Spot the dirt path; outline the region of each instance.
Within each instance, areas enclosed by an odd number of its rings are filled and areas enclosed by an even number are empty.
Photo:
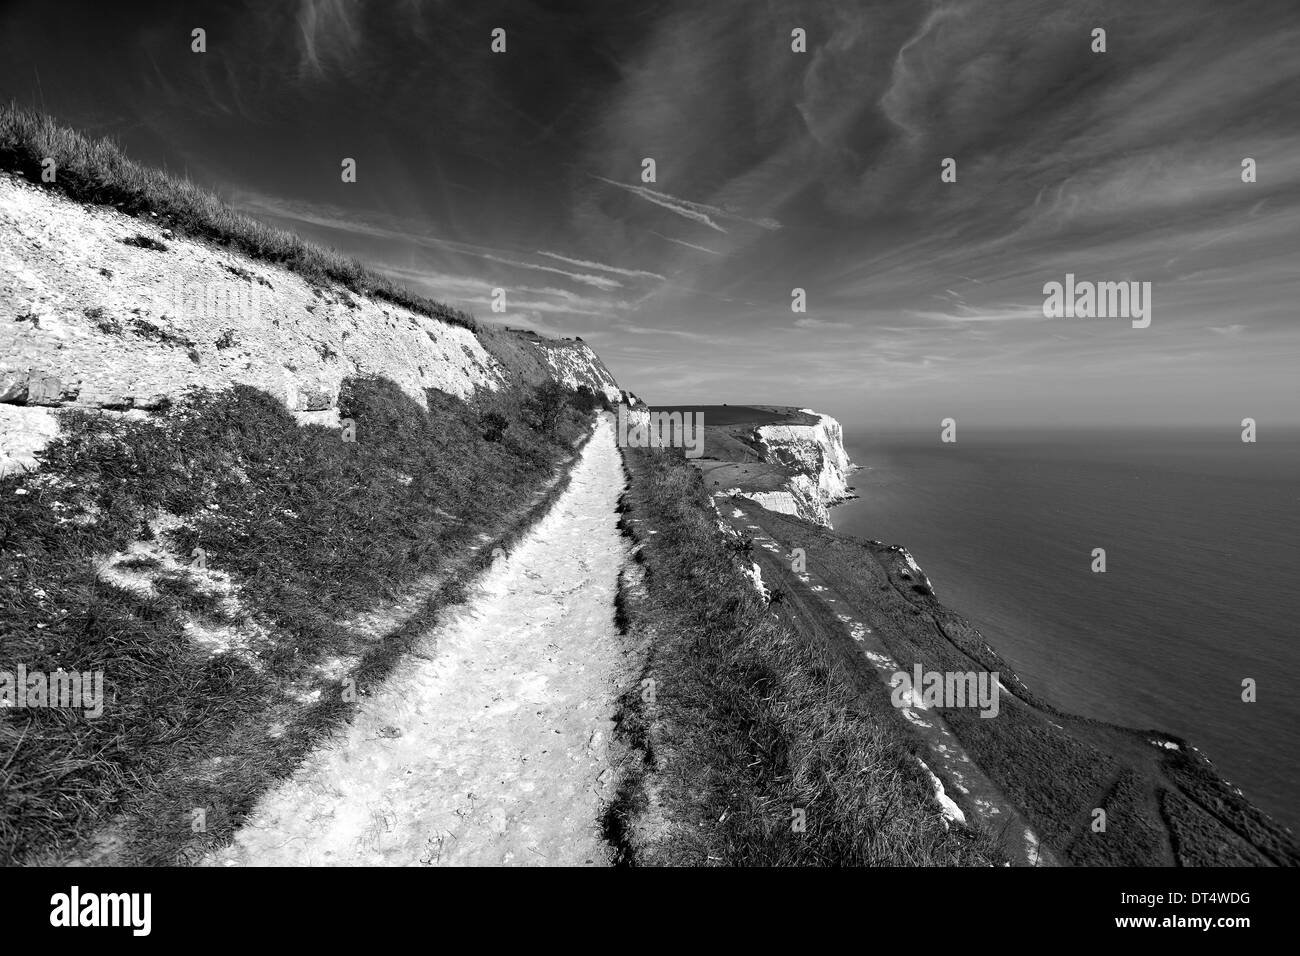
[[[604,416],[574,469],[570,485],[553,509],[511,554],[492,565],[469,602],[428,635],[422,647],[382,689],[364,702],[354,722],[332,743],[315,752],[286,783],[263,798],[233,844],[207,861],[215,865],[378,865],[607,864],[609,860],[598,822],[603,800],[614,792],[607,751],[616,696],[627,672],[612,615],[618,574],[628,552],[616,526],[615,508],[624,480],[610,416]]]

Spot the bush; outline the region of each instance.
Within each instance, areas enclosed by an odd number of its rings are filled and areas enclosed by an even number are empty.
[[[491,442],[500,442],[509,424],[508,420],[498,412],[487,412],[480,416],[479,420],[484,440]]]
[[[530,397],[524,405],[525,418],[530,427],[543,434],[554,435],[562,418],[566,403],[565,389],[557,381],[549,380],[535,387]]]
[[[573,407],[583,415],[588,415],[599,409],[605,408],[607,403],[603,395],[599,395],[587,385],[583,384],[579,386],[573,394],[572,401]]]

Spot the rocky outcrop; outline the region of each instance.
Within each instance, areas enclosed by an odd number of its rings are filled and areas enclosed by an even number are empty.
[[[841,425],[835,418],[803,408],[805,414],[815,416],[818,420],[816,424],[773,424],[756,427],[754,437],[766,460],[792,468],[812,479],[824,503],[832,503],[848,497],[847,475],[854,469],[843,444]]]
[[[787,482],[785,491],[742,491],[738,488],[730,489],[730,493],[753,500],[767,510],[790,515],[830,528],[831,524],[827,502],[812,479],[806,475],[800,474],[794,476]]]
[[[595,352],[582,341],[533,340],[534,345],[558,382],[573,390],[584,384],[613,404],[622,400],[622,393],[616,381]]]
[[[855,469],[842,443],[842,429],[837,419],[803,408],[802,413],[817,418],[814,424],[773,424],[757,426],[752,436],[765,461],[796,471],[780,491],[744,491],[732,489],[734,493],[755,501],[768,510],[792,515],[827,528],[831,527],[829,506],[850,496],[846,478]]]
[[[14,177],[0,174],[0,409],[0,472],[27,465],[56,430],[52,410],[61,407],[113,410],[159,410],[196,388],[218,390],[245,383],[279,396],[302,420],[323,421],[333,415],[341,381],[350,376],[373,374],[388,378],[421,405],[431,387],[468,399],[480,389],[495,390],[505,384],[505,369],[471,330],[337,288],[316,287],[288,270],[174,235],[147,217],[133,218],[110,208],[84,205]],[[600,360],[582,346],[606,377]]]

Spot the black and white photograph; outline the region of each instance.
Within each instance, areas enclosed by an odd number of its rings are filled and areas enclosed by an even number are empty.
[[[215,893],[286,918],[313,897],[392,891],[416,906],[451,883],[434,869],[671,870],[682,899],[737,893],[779,909],[792,887],[826,886],[913,924],[960,901],[1036,933],[1240,944],[1285,926],[1277,872],[1300,856],[1300,4],[1275,0],[8,0],[0,4],[0,872],[10,911],[42,933],[191,942]],[[508,891],[558,894],[579,910],[634,891],[617,877],[553,873]],[[738,871],[833,870],[793,885]]]

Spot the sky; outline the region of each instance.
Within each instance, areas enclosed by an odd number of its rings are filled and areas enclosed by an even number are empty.
[[[975,427],[1168,425],[1300,424],[1300,5],[1291,0],[920,0],[591,2],[314,0],[209,3],[10,0],[0,4],[0,96],[40,107],[83,132],[116,138],[134,159],[187,175],[243,211],[357,256],[411,288],[495,322],[586,340],[625,386],[652,403],[770,403],[814,407],[861,429],[935,428],[945,416]],[[1126,317],[1044,317],[1044,285],[1076,281],[1151,282],[1151,325],[1136,329]],[[192,28],[206,30],[207,53],[191,52]],[[492,288],[506,289],[506,313],[492,313]],[[342,182],[342,159],[356,159],[357,182]],[[492,52],[493,29],[505,29],[506,52]],[[1256,182],[1241,181],[1245,157],[1256,161]],[[807,311],[792,311],[793,289],[804,289]],[[1093,52],[1095,28],[1105,29],[1106,52]],[[792,30],[805,31],[806,52],[793,50]],[[956,160],[956,181],[941,177],[946,158]],[[655,181],[643,181],[644,159],[655,160]]]

